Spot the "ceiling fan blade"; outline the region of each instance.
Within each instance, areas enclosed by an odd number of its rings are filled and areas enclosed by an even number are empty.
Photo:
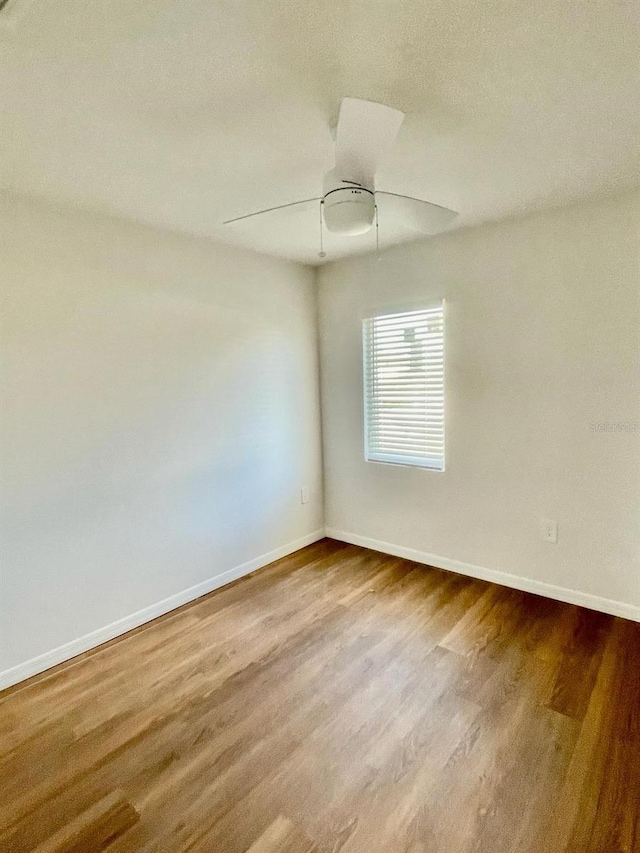
[[[425,201],[411,197],[388,192],[376,191],[375,196],[380,212],[381,222],[388,216],[403,223],[414,230],[429,234],[434,234],[444,229],[458,215],[456,211]]]
[[[392,148],[404,117],[404,113],[385,105],[354,98],[344,98],[341,103],[336,135],[336,170],[340,179],[354,181],[372,187],[378,164],[388,155]]]
[[[251,218],[276,211],[301,205],[316,201],[320,201],[322,197],[316,197],[276,206],[240,216],[224,221],[223,224],[227,225]]]

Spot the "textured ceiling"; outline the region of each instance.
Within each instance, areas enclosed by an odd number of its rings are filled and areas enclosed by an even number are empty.
[[[145,0],[12,0],[0,31],[1,185],[10,188],[200,235],[207,235],[308,263],[318,262],[318,211],[316,206],[224,227],[222,219],[320,194],[323,173],[334,164],[330,130],[342,97],[349,95],[387,103],[408,113],[393,156],[379,169],[377,187],[424,198],[459,211],[458,227],[640,185],[640,18],[637,0],[431,0],[427,3],[416,0]],[[327,242],[328,259],[371,249],[373,234],[353,238],[335,237]],[[380,221],[382,243],[416,238],[416,233],[395,230]]]

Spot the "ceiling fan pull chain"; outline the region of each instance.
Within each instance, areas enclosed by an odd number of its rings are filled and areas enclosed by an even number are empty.
[[[321,200],[319,206],[320,232],[320,251],[317,255],[321,258],[326,258],[326,253],[324,252],[323,241],[323,213],[322,208],[323,204],[323,200]]]
[[[379,223],[378,206],[376,203],[375,208],[375,215],[376,237],[376,250],[377,260],[381,259],[379,248]]]

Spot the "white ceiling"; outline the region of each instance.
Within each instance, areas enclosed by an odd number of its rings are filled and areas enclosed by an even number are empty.
[[[377,187],[417,196],[460,211],[456,227],[640,185],[640,11],[635,0],[267,0],[15,0],[0,31],[1,186],[192,233],[211,236],[310,264],[318,261],[318,211],[316,206],[224,227],[222,219],[320,194],[323,173],[334,164],[330,130],[344,95],[384,102],[407,113],[394,155],[379,169]],[[328,259],[372,248],[372,234],[353,238],[335,237],[327,243]],[[391,231],[381,220],[380,235],[385,244],[417,237],[416,233]]]

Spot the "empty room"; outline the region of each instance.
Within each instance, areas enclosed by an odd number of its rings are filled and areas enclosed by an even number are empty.
[[[636,0],[459,0],[300,0],[0,0],[0,853],[640,853],[640,16]]]

